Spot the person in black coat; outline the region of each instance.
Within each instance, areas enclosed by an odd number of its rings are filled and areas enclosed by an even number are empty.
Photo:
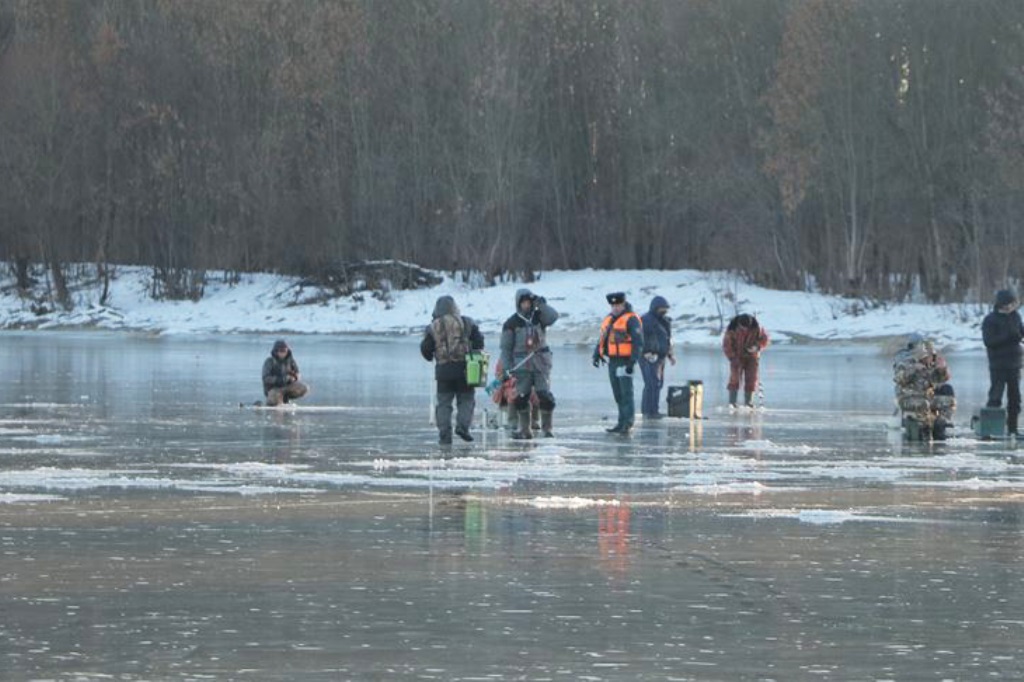
[[[1009,435],[1017,435],[1018,416],[1021,408],[1020,382],[1023,352],[1021,342],[1024,337],[1024,324],[1018,311],[1019,301],[1016,292],[1011,289],[1005,289],[997,292],[993,311],[984,318],[982,326],[983,341],[987,351],[990,379],[987,407],[1000,407],[1004,390],[1007,397],[1007,430]]]

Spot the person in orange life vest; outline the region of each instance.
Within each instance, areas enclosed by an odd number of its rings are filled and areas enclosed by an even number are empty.
[[[451,296],[441,296],[436,301],[431,323],[426,327],[420,346],[421,355],[425,360],[434,362],[437,397],[435,413],[440,445],[450,445],[452,441],[452,400],[457,403],[455,434],[465,441],[474,441],[470,431],[475,405],[474,387],[467,384],[466,376],[466,355],[472,350],[483,350],[485,341],[477,324],[470,318],[461,315],[458,307]]]
[[[736,316],[731,320],[723,337],[722,344],[723,351],[730,364],[730,374],[727,385],[730,406],[736,407],[739,387],[741,379],[744,387],[745,406],[753,406],[753,394],[758,384],[759,372],[759,360],[761,352],[769,344],[769,337],[753,315],[743,313]]]
[[[607,429],[608,433],[628,434],[633,425],[635,416],[633,377],[636,364],[643,352],[643,331],[640,317],[635,313],[622,292],[616,292],[605,295],[611,307],[609,315],[604,318],[598,343],[594,350],[592,363],[596,368],[607,361],[610,382],[614,398],[618,407],[618,420],[614,427]]]

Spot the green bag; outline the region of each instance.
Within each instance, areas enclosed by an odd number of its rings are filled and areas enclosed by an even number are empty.
[[[483,387],[487,382],[489,362],[489,357],[487,353],[479,351],[471,351],[466,356],[466,381],[469,386],[474,387]]]

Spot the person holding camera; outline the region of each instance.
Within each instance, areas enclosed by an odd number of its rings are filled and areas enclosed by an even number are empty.
[[[612,309],[602,322],[599,340],[593,354],[594,368],[607,363],[613,395],[618,407],[618,418],[615,426],[606,430],[610,433],[627,435],[633,427],[635,415],[633,376],[636,365],[644,351],[644,339],[641,319],[632,309],[623,292],[616,292],[605,295]]]
[[[546,338],[547,329],[558,319],[559,313],[542,297],[525,288],[520,288],[515,295],[516,312],[505,321],[502,328],[500,347],[504,379],[514,377],[516,394],[514,403],[517,417],[518,427],[511,436],[516,439],[532,439],[534,434],[531,426],[530,401],[531,394],[535,392],[540,412],[540,424],[544,437],[553,437],[553,411],[555,407],[555,400],[550,387],[550,375],[552,367],[552,354]]]
[[[308,391],[308,386],[300,381],[299,368],[286,341],[280,338],[273,345],[270,356],[265,360],[262,370],[262,381],[267,406],[276,406],[304,396]]]

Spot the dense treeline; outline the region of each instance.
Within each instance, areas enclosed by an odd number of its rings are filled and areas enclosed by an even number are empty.
[[[1016,274],[1024,243],[1019,217],[1024,204],[1024,3],[1009,0],[228,0],[0,0],[0,254],[24,279],[27,263],[44,263],[59,296],[69,263],[135,263],[151,265],[166,295],[190,295],[207,269],[314,274],[360,258],[396,258],[448,270],[480,269],[490,274],[556,268],[736,268],[762,283],[889,298],[920,289],[932,300],[987,298],[991,289]]]

